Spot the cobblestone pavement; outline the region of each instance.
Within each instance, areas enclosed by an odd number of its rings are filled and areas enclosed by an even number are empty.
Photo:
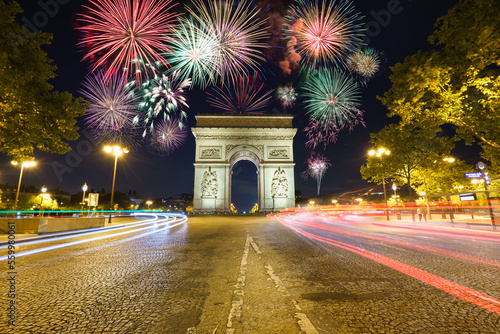
[[[39,244],[17,245],[16,254],[71,242],[70,246],[17,257],[15,280],[15,326],[8,326],[9,288],[7,260],[3,260],[0,325],[0,333],[179,333],[186,334],[257,333],[500,333],[500,314],[453,295],[393,268],[344,248],[316,240],[299,232],[299,227],[318,236],[355,246],[359,252],[366,251],[387,257],[490,296],[492,303],[500,297],[500,247],[497,232],[482,231],[448,235],[449,227],[440,227],[438,231],[416,229],[410,224],[397,229],[384,226],[341,222],[336,225],[322,218],[309,219],[325,225],[285,226],[276,220],[265,217],[242,217],[209,216],[191,218],[186,222],[152,223],[56,241],[49,239]],[[0,257],[7,255],[7,247],[1,247]]]

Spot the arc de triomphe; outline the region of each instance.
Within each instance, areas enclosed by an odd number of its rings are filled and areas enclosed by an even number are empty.
[[[294,161],[293,156],[293,139],[296,132],[292,125],[293,116],[287,115],[212,115],[196,115],[197,125],[191,130],[196,139],[196,146],[194,192],[193,211],[229,211],[231,203],[231,175],[234,164],[241,160],[248,160],[254,163],[257,168],[258,180],[258,202],[260,211],[280,210],[289,207],[295,207]]]

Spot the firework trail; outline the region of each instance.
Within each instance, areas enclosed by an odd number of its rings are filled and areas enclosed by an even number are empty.
[[[204,30],[202,26],[191,19],[179,18],[179,23],[174,30],[174,42],[170,44],[171,52],[164,55],[171,66],[170,73],[178,71],[180,80],[184,80],[192,77],[193,85],[197,85],[203,89],[215,80],[215,73],[217,73],[217,58],[218,42],[216,38]]]
[[[238,2],[218,0],[193,0],[197,13],[189,7],[185,8],[200,25],[208,36],[213,36],[217,43],[214,58],[215,65],[213,74],[222,80],[228,79],[235,83],[240,75],[249,73],[249,69],[255,71],[259,71],[259,61],[266,61],[262,51],[269,47],[265,40],[270,36],[265,29],[266,19],[260,14],[260,9],[249,0],[243,0]]]
[[[296,101],[298,96],[294,88],[291,84],[287,84],[289,85],[278,87],[278,88],[276,92],[276,95],[284,109],[284,113],[286,110],[286,108],[290,108],[293,107]]]
[[[369,79],[373,78],[378,71],[380,67],[380,54],[372,48],[364,48],[349,55],[346,61],[347,68],[353,73],[360,77],[362,85],[366,85]]]
[[[259,83],[255,75],[252,77],[248,76],[244,79],[241,75],[231,89],[226,85],[224,90],[223,88],[215,87],[217,95],[207,93],[208,97],[208,102],[211,106],[229,113],[263,113],[263,108],[269,105],[272,95],[273,90],[270,90],[261,94],[264,83]]]
[[[119,75],[113,76],[107,81],[104,80],[105,75],[103,71],[99,71],[94,74],[88,75],[83,82],[83,88],[79,91],[89,104],[84,119],[86,126],[92,130],[99,141],[104,142],[117,143],[131,147],[136,141],[137,130],[133,123],[134,117],[138,117],[136,110],[136,98],[131,86],[125,83],[123,76]]]
[[[310,177],[317,180],[317,195],[320,196],[320,188],[322,179],[327,170],[331,165],[328,159],[322,155],[318,153],[313,153],[312,155],[306,162],[308,169],[301,174],[306,179]]]
[[[319,122],[322,123],[329,122],[338,129],[346,127],[350,122],[356,118],[359,112],[357,108],[360,104],[360,94],[359,87],[354,80],[343,72],[335,70],[331,71],[323,70],[324,71],[311,73],[311,74],[303,86],[305,101],[307,112]]]
[[[303,131],[306,132],[307,139],[306,146],[307,147],[314,149],[322,143],[325,150],[328,145],[337,141],[337,137],[339,132],[346,129],[352,131],[355,126],[360,125],[365,126],[363,119],[363,111],[353,108],[356,112],[348,123],[347,121],[342,128],[338,128],[333,122],[328,120],[320,122],[313,117],[311,117],[308,126],[305,127]]]
[[[330,121],[326,121],[322,123],[318,122],[314,117],[311,117],[308,126],[305,127],[303,131],[306,132],[307,139],[306,143],[306,147],[314,149],[323,142],[325,150],[327,145],[336,142],[339,130]]]
[[[349,0],[321,0],[298,0],[296,4],[292,5],[288,15],[286,17],[288,25],[288,36],[297,38],[293,49],[300,55],[302,63],[309,68],[318,68],[322,66],[328,67],[342,65],[345,58],[348,54],[353,52],[363,43],[364,31],[361,21],[362,17],[359,13],[355,13],[353,3]]]
[[[191,79],[180,80],[179,75],[179,71],[175,71],[172,75],[161,74],[157,74],[151,79],[143,83],[141,87],[141,92],[142,100],[139,104],[139,110],[143,111],[144,117],[143,124],[146,129],[143,134],[143,138],[146,135],[148,126],[152,132],[154,128],[154,121],[161,113],[164,120],[168,120],[173,116],[179,117],[181,121],[187,119],[187,114],[181,109],[188,106],[186,96],[186,89],[190,87],[191,83]],[[134,120],[134,125],[140,121],[137,116]]]
[[[160,156],[167,156],[185,143],[188,133],[182,122],[174,118],[169,121],[167,120],[161,120],[151,133],[150,144],[151,147],[156,154]]]
[[[166,65],[166,61],[160,54],[170,52],[166,44],[172,34],[171,29],[177,14],[169,12],[175,4],[168,0],[89,0],[92,6],[84,6],[88,13],[80,15],[79,21],[85,25],[79,28],[85,35],[79,44],[88,48],[88,52],[83,59],[90,59],[93,63],[91,70],[93,71],[100,67],[108,67],[103,78],[108,81],[112,75],[123,70],[128,78],[135,74],[137,82],[141,82],[141,75],[145,72],[143,65],[158,62]]]

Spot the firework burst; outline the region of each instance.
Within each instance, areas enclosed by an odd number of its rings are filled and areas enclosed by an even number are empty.
[[[348,56],[346,63],[348,69],[357,75],[361,78],[361,82],[365,85],[369,79],[373,78],[378,71],[380,67],[380,54],[372,48],[365,48],[356,52],[355,52]]]
[[[349,0],[334,0],[330,1],[326,0],[299,0],[297,4],[291,6],[290,14],[287,17],[287,22],[289,27],[287,33],[291,38],[296,38],[295,51],[299,54],[301,59],[307,67],[314,68],[318,68],[321,66],[331,66],[343,64],[343,60],[348,54],[353,52],[363,43],[364,31],[361,22],[362,17],[359,13],[355,13],[353,3]]]
[[[139,109],[144,113],[144,126],[146,129],[143,134],[145,137],[148,126],[152,132],[154,128],[154,120],[162,114],[164,120],[168,120],[173,116],[179,117],[181,121],[187,118],[187,114],[181,109],[188,106],[186,96],[186,89],[190,87],[192,81],[188,78],[183,80],[179,79],[179,72],[175,71],[171,76],[164,74],[156,74],[154,78],[143,83],[141,88],[142,94],[142,100],[139,104]],[[137,116],[134,120],[135,125],[139,122],[139,119]]]
[[[269,104],[272,97],[273,90],[270,90],[261,94],[264,83],[258,83],[256,76],[243,78],[241,75],[237,80],[232,89],[227,86],[223,89],[215,86],[215,89],[218,95],[207,93],[208,97],[208,103],[214,107],[220,110],[231,113],[258,113]]]
[[[137,130],[133,123],[134,117],[138,117],[135,105],[136,99],[130,85],[125,84],[122,76],[113,76],[107,81],[103,80],[105,75],[101,70],[95,74],[88,75],[83,83],[83,87],[80,91],[89,106],[86,110],[85,119],[86,126],[92,130],[99,141],[119,143],[130,147],[135,141]]]
[[[181,80],[192,78],[193,84],[205,88],[209,83],[214,81],[217,63],[216,58],[218,42],[215,38],[204,30],[202,26],[191,19],[179,18],[179,24],[174,30],[174,41],[169,48],[173,51],[164,55],[171,66],[170,72],[179,71],[179,76]]]
[[[287,84],[289,85],[278,87],[276,94],[277,98],[280,100],[281,104],[284,108],[292,108],[295,103],[298,95],[297,94],[294,88],[291,84]]]
[[[322,179],[327,170],[331,165],[328,159],[322,155],[318,153],[313,153],[312,155],[306,162],[308,169],[301,174],[306,179],[310,177],[317,180],[317,195],[320,196],[320,188]]]
[[[92,6],[84,6],[89,13],[80,16],[79,20],[85,25],[79,29],[84,32],[84,37],[79,44],[88,47],[88,52],[83,59],[93,60],[92,71],[100,67],[108,66],[103,79],[108,80],[114,73],[124,71],[127,77],[134,75],[140,83],[144,64],[150,64],[156,62],[167,64],[161,53],[170,52],[166,43],[170,40],[171,28],[177,14],[169,12],[174,5],[168,0],[89,0]]]
[[[343,128],[349,123],[356,118],[359,112],[357,108],[360,104],[360,96],[359,87],[353,79],[342,72],[336,70],[332,71],[324,71],[312,73],[306,82],[303,87],[307,112],[320,123],[330,122],[331,125],[339,129]]]
[[[218,76],[222,81],[229,79],[234,82],[242,74],[248,74],[248,68],[256,72],[259,68],[259,61],[264,61],[265,59],[262,51],[270,46],[264,41],[269,35],[264,26],[266,21],[260,12],[260,9],[249,0],[242,0],[236,3],[232,1],[214,0],[209,0],[207,4],[202,0],[192,0],[198,12],[198,13],[188,7],[186,8],[200,25],[206,35],[215,37],[216,43],[214,75]]]
[[[306,146],[316,150],[317,145],[323,144],[323,148],[326,149],[326,146],[337,141],[337,136],[339,132],[347,128],[351,132],[355,126],[360,125],[364,126],[363,115],[363,111],[353,108],[353,111],[357,111],[352,116],[349,122],[346,122],[342,128],[338,128],[333,122],[328,120],[320,122],[313,117],[311,117],[308,126],[304,128],[304,132],[306,132],[307,139]]]
[[[185,143],[188,133],[183,124],[176,119],[171,119],[170,121],[166,120],[161,120],[151,133],[151,138],[150,145],[153,150],[157,155],[164,156],[168,155],[181,146]]]

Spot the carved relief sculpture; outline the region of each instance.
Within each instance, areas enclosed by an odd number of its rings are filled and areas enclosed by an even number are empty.
[[[271,195],[274,197],[287,197],[288,189],[288,181],[284,170],[282,170],[278,167],[274,174],[271,185]]]
[[[221,149],[219,148],[207,148],[201,150],[200,158],[221,158]]]
[[[209,167],[209,170],[204,172],[204,173],[201,186],[202,196],[200,197],[216,197],[218,192],[218,184],[216,171],[211,171],[211,167]]]
[[[289,159],[288,148],[270,148],[268,152],[269,159],[270,158],[275,158],[273,159],[280,158],[284,158]]]

